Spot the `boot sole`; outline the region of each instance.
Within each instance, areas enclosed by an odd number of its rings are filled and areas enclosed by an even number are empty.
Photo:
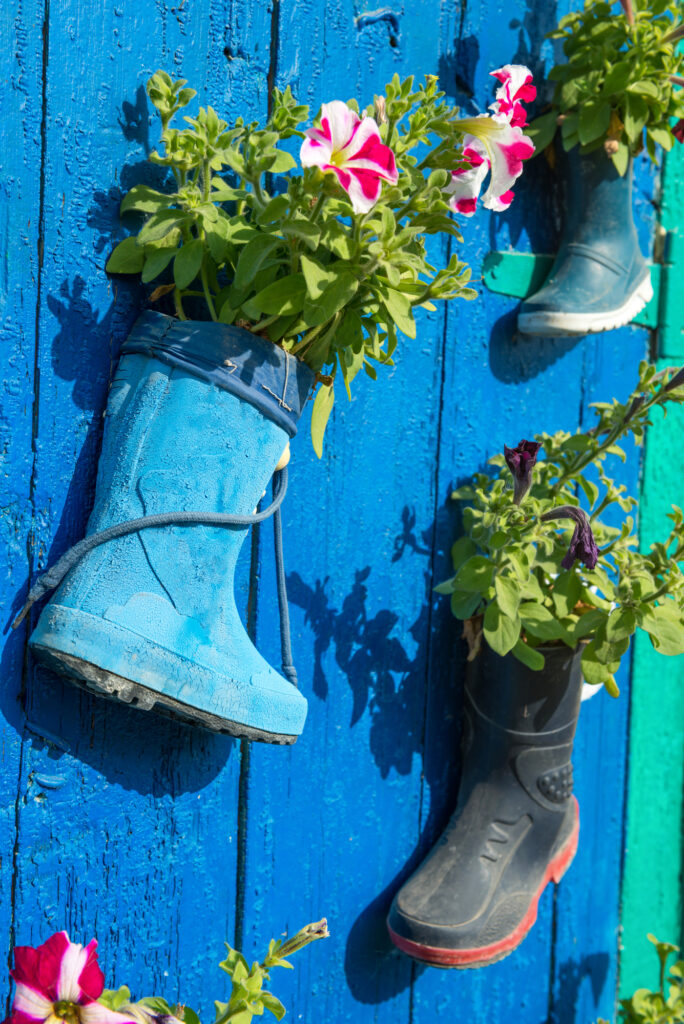
[[[41,662],[60,674],[79,687],[93,694],[121,702],[144,711],[154,711],[170,718],[203,727],[213,732],[225,734],[238,738],[280,745],[293,745],[299,736],[269,732],[239,723],[187,705],[173,698],[150,689],[141,684],[107,671],[83,659],[35,643],[34,649]]]
[[[621,307],[604,313],[531,312],[518,314],[518,329],[522,334],[548,336],[581,336],[616,329],[629,323],[653,298],[653,289],[649,271],[635,291]]]
[[[572,862],[578,847],[579,831],[579,809],[577,801],[573,796],[575,807],[575,820],[572,832],[561,849],[548,865],[542,881],[525,914],[519,923],[511,933],[495,943],[478,948],[448,949],[424,945],[404,938],[388,927],[392,941],[399,949],[413,958],[431,966],[462,969],[483,967],[503,959],[515,950],[522,942],[536,922],[539,900],[543,891],[549,882],[559,883]]]

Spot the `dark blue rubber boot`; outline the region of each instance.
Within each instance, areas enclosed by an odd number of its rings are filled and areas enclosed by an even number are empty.
[[[564,202],[566,218],[561,245],[548,279],[540,291],[523,302],[518,317],[518,328],[522,334],[548,336],[582,335],[615,329],[628,323],[652,298],[653,292],[649,270],[639,248],[632,207],[632,159],[624,177],[620,177],[602,148],[582,157],[577,147],[562,157],[566,173]]]
[[[395,897],[387,922],[394,945],[417,960],[436,966],[461,968],[485,966],[510,954],[522,941],[536,920],[539,897],[549,881],[558,882],[575,856],[579,832],[578,804],[572,793],[571,751],[580,705],[581,686],[580,653],[564,647],[542,648],[547,663],[543,672],[532,672],[510,655],[502,659],[486,647],[470,667],[465,692],[465,732],[463,748],[463,772],[456,811],[436,846]]]
[[[250,640],[240,620],[233,593],[234,570],[248,526],[220,527],[197,524],[146,528],[95,547],[71,571],[43,611],[30,643],[39,658],[89,689],[145,709],[152,709],[238,736],[278,743],[292,743],[303,729],[308,703],[294,685],[267,664]],[[142,314],[124,345],[108,402],[94,508],[87,529],[89,535],[115,524],[158,513],[188,512],[253,514],[290,439],[314,380],[309,368],[268,341],[227,325],[177,320],[155,313]]]

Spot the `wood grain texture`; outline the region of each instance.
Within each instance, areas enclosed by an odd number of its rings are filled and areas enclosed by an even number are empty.
[[[6,951],[14,936],[13,894],[16,846],[16,827],[23,719],[20,701],[27,631],[7,632],[9,615],[19,594],[25,594],[31,556],[34,376],[34,351],[36,327],[37,282],[40,272],[39,239],[41,195],[40,181],[42,88],[42,3],[26,2],[0,10],[0,51],[5,55],[3,87],[0,91],[0,250],[1,254],[0,287],[0,464],[0,604],[3,625],[0,634],[0,664],[2,683],[0,690],[0,948]]]
[[[18,798],[20,804],[15,916],[18,942],[35,942],[64,926],[80,941],[98,934],[109,980],[127,978],[138,996],[151,990],[197,1002],[203,991],[209,950],[212,965],[234,931],[239,757],[235,743],[87,696],[32,665],[25,699],[30,723]],[[144,156],[157,139],[144,92],[146,76],[160,65],[191,78],[203,101],[225,104],[226,89],[234,89],[241,111],[259,115],[258,96],[265,97],[265,67],[231,69],[225,50],[227,32],[237,44],[245,32],[245,65],[252,49],[268,53],[268,20],[226,3],[126,3],[90,7],[65,1],[50,5],[45,87],[45,142],[42,172],[45,198],[45,263],[39,292],[40,314],[36,360],[42,381],[34,478],[36,545],[41,565],[54,559],[83,533],[92,497],[102,413],[118,348],[140,306],[137,290],[109,282],[102,271],[109,249],[126,231],[117,218],[122,190],[151,175]]]
[[[311,711],[304,735],[292,749],[238,744],[87,696],[30,664],[24,701],[30,725],[24,730],[19,707],[25,634],[10,638],[3,661],[3,771],[0,780],[0,958],[14,941],[35,942],[64,926],[80,941],[98,935],[109,982],[129,982],[137,995],[156,991],[209,1012],[223,982],[214,965],[223,939],[241,935],[247,957],[261,954],[270,938],[327,914],[332,937],[297,956],[296,969],[272,980],[292,1019],[419,1024],[448,1019],[582,1022],[611,1015],[616,984],[628,703],[599,696],[583,712],[575,760],[583,818],[580,854],[558,890],[544,893],[536,927],[517,953],[486,971],[446,972],[419,967],[390,946],[384,920],[393,894],[436,839],[457,797],[463,652],[456,623],[431,588],[449,573],[448,554],[458,523],[448,493],[502,447],[538,430],[573,429],[587,417],[587,402],[630,390],[647,335],[633,328],[591,340],[526,340],[515,335],[515,304],[478,286],[479,299],[421,315],[416,341],[403,340],[394,366],[376,383],[358,379],[351,404],[340,395],[320,463],[309,445],[307,416],[292,449],[291,488],[285,511],[285,542],[296,665]],[[102,270],[110,246],[127,232],[116,215],[122,191],[137,181],[157,181],[144,156],[158,139],[142,86],[157,66],[186,77],[226,117],[264,118],[270,82],[286,86],[315,109],[325,100],[355,96],[366,104],[394,73],[437,73],[450,98],[472,114],[494,97],[490,69],[512,61],[529,63],[538,75],[552,53],[542,37],[572,4],[524,0],[423,0],[381,8],[365,0],[281,0],[275,5],[234,0],[124,0],[89,6],[78,0],[23,1],[18,14],[0,14],[3,50],[12,72],[5,125],[26,117],[22,146],[11,147],[3,234],[19,246],[0,283],[3,318],[3,449],[7,462],[0,542],[7,550],[2,599],[9,607],[27,575],[26,539],[34,528],[35,568],[52,560],[82,535],[92,499],[102,413],[117,352],[142,299],[136,289],[108,282]],[[459,249],[475,270],[490,249],[553,252],[559,222],[549,169],[537,160],[526,171],[510,214],[481,214],[466,224]],[[259,598],[250,589],[248,551],[238,575],[239,600],[265,656],[279,664],[271,530],[266,523],[252,549]],[[644,248],[650,247],[652,180],[641,173],[638,204]],[[42,180],[45,261],[39,278],[35,259]],[[33,422],[34,360],[40,375],[40,406]],[[435,262],[447,258],[446,243],[432,241]],[[636,457],[620,478],[636,484]],[[48,27],[44,73],[41,23],[45,13]]]

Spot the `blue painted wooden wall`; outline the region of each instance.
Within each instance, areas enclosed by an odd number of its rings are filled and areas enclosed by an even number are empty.
[[[491,295],[422,316],[417,340],[403,343],[393,371],[337,407],[322,462],[315,460],[304,425],[295,446],[285,524],[296,661],[310,712],[305,734],[292,749],[241,744],[90,697],[35,665],[27,653],[27,629],[8,634],[6,625],[34,573],[82,536],[91,504],[103,409],[119,346],[141,304],[139,291],[107,280],[102,269],[111,245],[125,234],[117,213],[122,191],[149,174],[144,157],[157,141],[143,82],[158,66],[183,75],[225,116],[263,117],[270,83],[287,85],[312,105],[334,98],[370,99],[394,73],[439,73],[447,93],[470,112],[492,100],[491,69],[510,61],[527,62],[538,74],[552,53],[542,37],[570,5],[566,0],[399,0],[379,10],[371,0],[203,0],[17,0],[0,8],[0,160],[2,171],[0,310],[0,579],[3,643],[0,701],[0,964],[15,943],[37,943],[62,926],[81,942],[97,935],[109,983],[127,981],[137,995],[155,992],[210,1012],[212,999],[222,997],[223,976],[215,968],[225,937],[257,956],[270,938],[327,914],[332,937],[298,956],[296,969],[273,980],[294,1021],[422,1024],[442,1020],[588,1023],[612,1013],[617,982],[620,883],[629,681],[623,671],[619,703],[599,694],[583,711],[575,757],[583,826],[579,856],[560,887],[543,895],[538,925],[515,955],[484,971],[446,972],[418,967],[390,946],[383,923],[392,895],[437,836],[456,798],[463,656],[457,625],[431,587],[446,575],[455,521],[446,499],[452,486],[520,436],[586,422],[590,401],[627,393],[649,342],[645,331],[630,328],[595,339],[530,341],[516,337],[513,301]],[[462,251],[477,269],[490,248],[552,250],[557,229],[548,171],[539,160],[529,168],[509,215],[481,214],[466,225]],[[250,588],[247,557],[237,586],[259,646],[277,664],[277,625],[270,529],[266,525],[252,552],[258,583]],[[640,169],[638,205],[643,246],[650,250],[652,180]],[[636,455],[621,476],[637,488]]]

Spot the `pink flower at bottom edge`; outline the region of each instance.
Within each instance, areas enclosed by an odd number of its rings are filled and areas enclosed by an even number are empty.
[[[86,947],[70,941],[66,930],[55,934],[39,947],[19,946],[14,949],[15,968],[10,971],[16,987],[9,1024],[56,1024],[61,1021],[70,1024],[133,1024],[132,1018],[112,1011],[97,1001],[104,988],[104,977],[97,961],[97,942],[93,939]]]
[[[304,167],[318,166],[325,172],[333,172],[349,196],[355,213],[367,213],[379,199],[382,181],[396,185],[398,176],[394,154],[390,147],[382,142],[378,126],[372,117],[361,118],[342,101],[336,100],[322,105],[320,127],[309,128],[300,150],[300,161]]]

